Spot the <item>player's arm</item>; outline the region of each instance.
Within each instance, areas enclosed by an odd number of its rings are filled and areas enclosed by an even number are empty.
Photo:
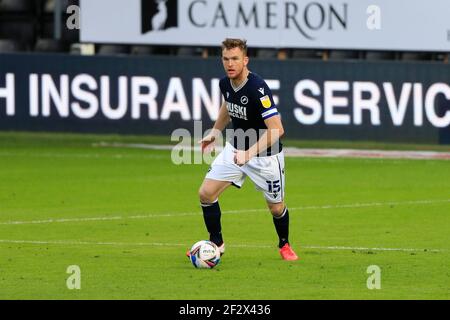
[[[257,143],[252,146],[248,149],[248,155],[249,159],[255,156],[259,153],[261,153],[265,151],[281,138],[284,134],[284,129],[281,120],[281,118],[278,114],[264,120],[267,127],[267,129],[264,133],[259,139]]]
[[[258,141],[246,151],[237,150],[235,157],[235,163],[238,165],[243,165],[256,155],[262,153],[270,147],[281,138],[284,134],[284,129],[279,114],[278,114],[264,120],[267,127],[267,130],[260,137]]]
[[[202,152],[206,149],[212,149],[214,145],[214,142],[221,133],[229,123],[231,120],[226,106],[226,102],[224,101],[220,107],[218,117],[210,133],[198,142],[201,144],[201,148]]]
[[[226,106],[226,102],[224,101],[220,107],[218,117],[213,127],[213,129],[217,130],[218,132],[222,132],[229,123],[231,120]]]

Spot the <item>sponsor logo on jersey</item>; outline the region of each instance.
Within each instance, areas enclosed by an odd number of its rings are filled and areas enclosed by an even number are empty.
[[[272,106],[270,98],[267,94],[266,96],[265,96],[261,98],[260,99],[261,102],[263,107],[266,108],[270,108]]]
[[[248,97],[246,96],[242,96],[240,100],[242,104],[246,105],[248,102]]]
[[[238,118],[240,119],[247,120],[246,107],[238,105],[233,103],[227,102],[227,108],[230,117]]]
[[[262,87],[263,88],[259,88],[258,90],[263,96],[264,94],[264,88]]]

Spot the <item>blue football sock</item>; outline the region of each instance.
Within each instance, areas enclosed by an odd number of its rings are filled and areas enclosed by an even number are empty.
[[[223,241],[221,230],[221,221],[220,223],[221,216],[221,212],[220,207],[218,201],[210,204],[206,204],[202,203],[201,205],[202,207],[205,224],[210,235],[210,241],[214,242],[218,246],[222,245]]]
[[[279,238],[279,248],[281,248],[287,243],[289,243],[288,237],[289,235],[289,212],[287,208],[287,206],[280,217],[273,217],[273,221]]]

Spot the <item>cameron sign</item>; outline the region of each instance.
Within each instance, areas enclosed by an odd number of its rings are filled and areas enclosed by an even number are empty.
[[[223,38],[228,37],[246,38],[252,47],[293,48],[317,48],[438,51],[450,51],[450,21],[447,14],[450,10],[450,2],[446,0],[431,0],[425,3],[420,0],[335,0],[331,1],[319,0],[261,0],[255,1],[243,0],[81,0],[81,40],[87,42],[125,43],[212,46],[218,46]]]

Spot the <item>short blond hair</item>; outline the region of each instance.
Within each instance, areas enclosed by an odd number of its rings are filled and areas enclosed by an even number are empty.
[[[240,48],[243,52],[245,57],[247,54],[247,40],[243,39],[227,38],[222,42],[222,50],[228,49],[226,50],[228,50],[236,48]]]

